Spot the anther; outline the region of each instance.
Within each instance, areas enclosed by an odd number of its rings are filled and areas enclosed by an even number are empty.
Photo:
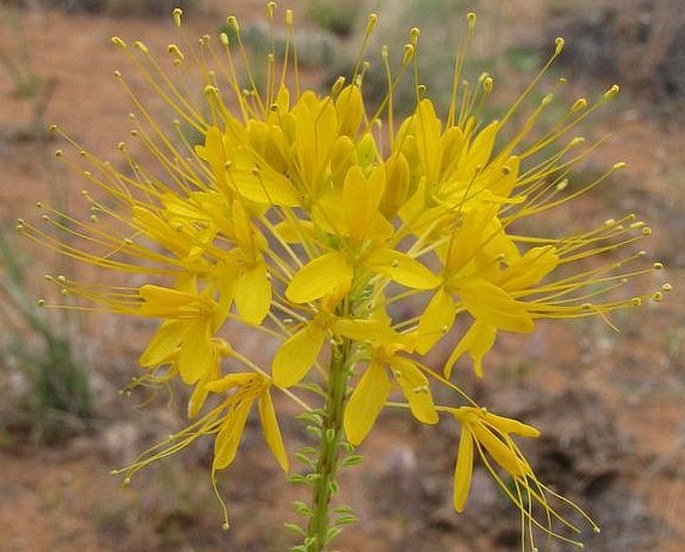
[[[260,175],[261,171],[259,166],[255,166],[251,169],[252,175],[256,177]]]
[[[663,267],[663,263],[659,262],[655,262],[652,266],[654,270],[662,270],[664,266]]]
[[[276,3],[272,1],[267,3],[266,10],[267,14],[267,18],[272,19],[274,15],[274,11],[276,7]]]
[[[642,233],[644,236],[648,236],[652,234],[652,230],[651,227],[645,227],[642,229]]]
[[[568,185],[568,179],[565,178],[558,183],[557,182],[556,189],[558,191],[563,191]]]
[[[477,19],[477,17],[475,13],[471,12],[469,12],[466,17],[467,17],[467,21],[469,30],[474,30],[476,25]]]
[[[575,147],[585,142],[585,138],[580,136],[579,137],[575,137],[571,140],[570,145],[571,147]]]
[[[542,106],[546,106],[550,104],[552,101],[554,97],[554,94],[552,93],[548,93],[550,94],[545,95],[542,100],[541,103]]]
[[[604,98],[606,99],[610,99],[614,97],[618,94],[620,89],[618,85],[614,84],[604,93]]]
[[[572,112],[577,112],[586,108],[587,106],[587,100],[584,98],[579,98],[579,99],[575,101],[571,109]]]
[[[664,283],[661,288],[663,292],[667,293],[671,291],[672,291],[672,285],[669,283]]]
[[[148,53],[148,49],[146,45],[141,41],[135,41],[134,44],[135,47],[139,50],[144,53]]]
[[[417,44],[419,36],[420,36],[420,29],[417,27],[413,27],[410,31],[410,40],[411,44],[415,46]]]
[[[62,157],[63,155],[63,150],[59,149],[56,149],[54,153],[55,157]]]
[[[41,298],[37,300],[37,306],[41,308],[45,306],[46,304],[46,300]]]
[[[121,48],[126,48],[126,43],[120,38],[116,36],[112,36],[111,39],[112,44]]]
[[[177,28],[180,28],[181,24],[181,17],[183,12],[182,9],[177,7],[172,11],[174,23]]]
[[[173,54],[179,60],[184,60],[184,56],[183,54],[176,44],[169,44],[167,48],[169,53]]]
[[[222,530],[226,531],[230,529],[230,524],[228,522],[224,522],[223,524],[222,522]]]
[[[229,26],[234,32],[239,33],[240,31],[240,27],[238,21],[236,17],[232,15],[231,15],[229,16],[228,16],[226,21]]]
[[[287,9],[285,15],[285,21],[287,26],[292,26],[293,24],[293,10],[291,9]]]
[[[58,130],[58,126],[55,124],[51,124],[48,126],[48,130],[51,132],[55,132]]]
[[[624,168],[628,165],[624,162],[617,162],[619,163],[615,163],[612,167],[612,170],[619,170]]]
[[[114,74],[115,78],[120,79],[122,78],[122,74],[119,70],[115,70],[113,74]]]
[[[223,32],[221,33],[220,34],[220,39],[221,43],[225,46],[229,46],[229,38],[227,34]]]
[[[367,20],[366,33],[367,35],[373,32],[378,20],[378,16],[376,13],[372,12],[373,13],[369,13]]]
[[[345,77],[343,76],[339,76],[336,80],[331,89],[331,95],[335,95],[339,94],[343,87],[345,83]]]
[[[555,40],[555,55],[556,55],[560,54],[564,46],[565,40],[561,37],[557,37]]]
[[[635,297],[631,299],[631,304],[634,306],[638,307],[642,305],[642,299],[639,297]]]
[[[489,94],[492,90],[494,85],[494,81],[492,77],[488,76],[483,80],[483,90]]]
[[[405,65],[409,64],[412,59],[414,55],[415,49],[413,45],[411,44],[405,44],[404,49],[402,63]]]

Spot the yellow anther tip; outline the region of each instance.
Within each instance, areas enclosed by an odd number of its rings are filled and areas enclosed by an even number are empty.
[[[663,263],[659,262],[657,262],[653,263],[653,269],[658,270],[662,270],[664,267]]]
[[[415,50],[414,46],[411,44],[406,44],[405,43],[402,63],[405,65],[409,63],[410,63],[413,58]]]
[[[662,286],[662,291],[667,293],[671,291],[672,291],[672,285],[669,283],[664,283]]]
[[[620,89],[618,85],[614,84],[605,92],[604,97],[608,99],[609,99],[615,96],[619,93]]]
[[[579,99],[575,101],[571,109],[573,113],[574,112],[577,112],[581,110],[586,108],[587,104],[587,100],[584,98],[579,98]]]
[[[121,48],[125,48],[126,44],[120,37],[116,36],[112,36],[111,39],[112,44]]]
[[[232,15],[231,15],[226,18],[227,23],[232,30],[236,32],[240,32],[240,27],[238,21],[236,17]]]
[[[181,8],[178,7],[173,10],[172,15],[173,15],[174,23],[176,27],[180,27],[181,25],[181,20],[182,14],[183,12]]]
[[[617,162],[619,163],[615,163],[612,167],[613,170],[619,170],[624,168],[628,165],[627,164],[626,162]]]
[[[555,40],[555,54],[557,54],[561,53],[565,43],[564,39],[561,37],[557,37]]]
[[[473,12],[469,12],[466,17],[467,17],[467,21],[469,29],[474,30],[476,25],[477,19],[477,15]]]

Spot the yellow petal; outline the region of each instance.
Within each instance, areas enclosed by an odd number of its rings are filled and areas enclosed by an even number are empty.
[[[470,430],[466,425],[462,425],[455,469],[454,480],[453,502],[455,510],[460,513],[463,511],[470,489],[473,470],[473,460],[474,448],[473,437]]]
[[[476,320],[462,338],[446,362],[444,369],[445,377],[450,378],[453,366],[461,355],[468,352],[472,359],[475,374],[479,377],[483,377],[483,370],[482,363],[485,356],[493,346],[495,341],[497,330],[494,326]]]
[[[214,471],[226,468],[234,461],[242,435],[252,402],[242,403],[236,408],[229,412],[215,440],[214,455],[212,470]]]
[[[483,415],[484,421],[488,424],[495,427],[501,432],[505,434],[511,433],[527,437],[539,437],[540,431],[533,427],[517,420],[497,415],[488,412]]]
[[[236,307],[242,319],[249,324],[257,326],[260,325],[266,316],[271,306],[271,285],[267,275],[267,269],[265,263],[257,263],[256,265],[243,273],[236,280],[234,290],[234,299]]]
[[[139,362],[142,367],[149,367],[159,365],[169,361],[171,356],[177,351],[187,326],[187,321],[175,320],[166,320],[161,325],[148,344],[145,350],[139,358]]]
[[[339,126],[338,134],[354,137],[362,120],[364,108],[361,91],[358,86],[350,85],[341,90],[336,100],[335,105],[337,113],[337,118]]]
[[[334,251],[325,254],[312,260],[294,275],[286,290],[286,298],[296,303],[303,303],[320,298],[329,293],[335,292],[344,293],[350,288],[352,277],[352,270],[348,265],[344,254]]]
[[[438,415],[435,408],[428,380],[421,370],[417,367],[413,361],[395,355],[390,362],[391,368],[403,394],[408,401],[412,414],[420,421],[427,424],[434,424],[438,422]]]
[[[333,324],[331,328],[333,332],[337,335],[343,336],[359,342],[370,341],[374,341],[380,343],[398,343],[402,340],[402,336],[392,329],[386,321],[369,319],[357,319],[339,318]]]
[[[368,367],[351,395],[344,412],[344,428],[347,439],[354,446],[359,445],[365,438],[372,428],[377,417],[385,404],[392,389],[390,382],[382,363],[374,361]]]
[[[417,334],[416,351],[420,354],[425,355],[442,337],[453,325],[457,309],[450,293],[449,294],[442,286],[435,294],[429,303],[421,316],[417,330]]]
[[[534,328],[534,322],[526,308],[526,304],[514,299],[503,289],[483,279],[470,279],[459,283],[457,290],[462,303],[472,316],[478,320],[500,329],[524,333],[531,332]]]
[[[296,384],[305,376],[315,362],[317,358],[324,341],[326,333],[323,327],[318,322],[314,321],[307,324],[303,328],[286,340],[277,352],[273,360],[272,371],[273,380],[276,385],[286,388]]]
[[[178,359],[178,365],[179,373],[185,384],[194,384],[204,376],[212,368],[211,337],[208,321],[201,320],[189,324],[188,328],[184,336],[181,346]]]
[[[490,430],[478,422],[474,422],[471,426],[475,439],[481,443],[496,463],[500,465],[506,472],[515,477],[526,475],[528,471],[525,465],[515,452],[511,443],[505,443]]]
[[[361,240],[365,237],[374,217],[380,215],[378,208],[385,189],[385,169],[381,166],[374,167],[368,180],[359,166],[355,165],[349,169],[345,178],[343,190],[343,198],[348,232],[351,239]]]
[[[426,267],[418,261],[401,252],[386,248],[378,248],[374,250],[363,259],[363,265],[375,272],[383,274],[395,281],[410,288],[423,290],[432,289],[440,285],[442,280],[434,274]]]
[[[267,388],[260,397],[258,403],[258,408],[263,432],[266,442],[282,468],[286,472],[288,472],[289,464],[275,412],[274,406]]]

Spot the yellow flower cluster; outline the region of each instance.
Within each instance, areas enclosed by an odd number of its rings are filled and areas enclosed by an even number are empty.
[[[352,446],[365,440],[383,407],[405,408],[422,424],[453,421],[461,427],[454,483],[454,507],[461,512],[468,497],[475,452],[522,513],[529,534],[536,522],[532,505],[542,505],[547,519],[558,516],[548,503],[549,490],[540,484],[511,435],[537,437],[535,428],[492,414],[475,404],[451,377],[456,361],[468,355],[478,376],[484,376],[484,359],[500,331],[529,333],[541,318],[607,317],[608,312],[661,297],[661,292],[621,293],[629,279],[654,269],[630,246],[651,232],[632,213],[584,231],[548,236],[525,234],[520,221],[564,204],[591,189],[623,164],[616,164],[601,177],[580,187],[568,186],[570,170],[595,148],[570,132],[597,107],[617,93],[615,85],[594,105],[581,98],[547,131],[536,131],[536,122],[554,98],[549,92],[514,129],[512,121],[549,65],[563,48],[561,38],[543,71],[500,120],[487,123],[479,110],[493,88],[493,79],[484,73],[472,87],[462,85],[463,49],[456,59],[450,107],[442,118],[418,78],[419,31],[412,28],[397,76],[391,73],[385,48],[388,94],[376,113],[365,110],[363,52],[377,19],[371,14],[358,68],[324,95],[300,87],[291,11],[286,12],[287,39],[281,65],[272,50],[266,58],[266,85],[258,87],[248,64],[237,19],[228,17],[235,44],[223,33],[217,43],[205,35],[196,46],[185,38],[179,9],[173,15],[185,44],[168,46],[176,75],[168,73],[140,41],[129,47],[120,38],[113,39],[175,113],[174,132],[166,131],[117,73],[136,107],[134,136],[154,160],[154,168],[137,161],[123,142],[118,147],[126,163],[122,170],[95,157],[54,126],[75,149],[77,159],[57,151],[106,196],[101,200],[86,194],[93,216],[82,221],[44,206],[44,221],[60,230],[54,233],[22,220],[17,225],[24,234],[71,257],[102,268],[141,275],[147,283],[132,287],[80,283],[64,276],[50,278],[66,295],[79,296],[111,311],[162,320],[139,361],[146,370],[141,383],[163,382],[178,378],[193,389],[187,410],[195,422],[166,443],[147,452],[127,471],[129,476],[151,461],[183,447],[202,434],[215,435],[214,473],[233,462],[249,411],[256,402],[267,444],[285,471],[289,466],[270,393],[276,388],[309,409],[303,397],[313,381],[324,388],[331,375],[323,359],[328,348],[344,343],[348,354],[343,431]],[[241,327],[254,329],[277,348],[271,364],[244,355],[240,345]],[[393,93],[400,80],[414,74],[416,101],[411,115],[395,121]],[[441,371],[431,369],[422,361],[456,326],[461,333]],[[203,100],[197,104],[181,82],[191,81],[199,70]],[[454,403],[436,405],[433,392],[439,385],[454,390]],[[469,36],[475,25],[475,15],[468,14]],[[274,19],[274,4],[268,3],[267,19]]]

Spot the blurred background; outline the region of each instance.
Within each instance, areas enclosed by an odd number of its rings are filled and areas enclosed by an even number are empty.
[[[118,552],[281,551],[293,543],[281,523],[298,520],[290,502],[304,496],[284,482],[255,427],[249,425],[236,464],[220,477],[234,525],[225,533],[209,480],[210,440],[146,470],[125,490],[109,471],[132,460],[136,454],[185,424],[184,392],[123,395],[119,392],[138,373],[137,358],[155,325],[105,314],[37,309],[36,300],[50,295],[43,274],[67,272],[95,282],[107,275],[56,256],[19,238],[13,228],[18,217],[35,218],[38,200],[81,214],[87,209],[79,194],[85,183],[54,160],[54,149],[63,146],[44,130],[55,121],[95,154],[116,160],[115,144],[128,135],[130,104],[111,74],[123,67],[135,90],[161,119],[172,117],[161,101],[137,77],[108,39],[115,33],[130,42],[141,37],[160,56],[175,37],[169,13],[178,4],[186,10],[186,32],[192,37],[224,31],[226,14],[239,16],[246,45],[256,60],[264,59],[268,37],[262,0],[0,0],[0,552]],[[586,549],[595,552],[679,552],[685,539],[685,303],[681,290],[685,268],[685,114],[685,0],[347,0],[301,0],[278,6],[295,8],[302,78],[322,91],[353,66],[369,10],[379,13],[379,25],[368,54],[373,64],[364,85],[372,104],[386,92],[377,52],[384,43],[399,57],[410,27],[420,26],[421,79],[438,105],[447,102],[454,53],[463,36],[465,12],[478,11],[479,22],[466,71],[473,80],[486,69],[494,76],[496,92],[488,109],[493,118],[517,97],[552,50],[555,36],[564,36],[567,47],[547,79],[569,78],[559,93],[570,102],[580,96],[596,99],[616,81],[623,93],[581,130],[588,138],[608,137],[599,154],[581,166],[577,179],[588,182],[616,161],[628,161],[629,170],[542,223],[555,227],[594,223],[635,209],[656,230],[648,245],[653,261],[662,260],[675,291],[660,305],[616,314],[617,334],[599,319],[557,324],[540,323],[534,336],[502,336],[490,357],[486,380],[472,382],[465,366],[462,380],[487,407],[539,426],[544,436],[523,446],[540,478],[584,507],[604,529],[601,535],[587,537]],[[386,414],[362,448],[364,463],[343,473],[344,498],[355,507],[361,521],[340,538],[339,549],[369,552],[506,552],[520,549],[518,516],[484,471],[476,470],[470,501],[464,514],[455,515],[450,504],[457,436],[449,428],[421,429],[401,414]],[[292,452],[308,441],[298,422],[283,419],[287,445]],[[399,91],[398,110],[411,109],[412,95]]]

